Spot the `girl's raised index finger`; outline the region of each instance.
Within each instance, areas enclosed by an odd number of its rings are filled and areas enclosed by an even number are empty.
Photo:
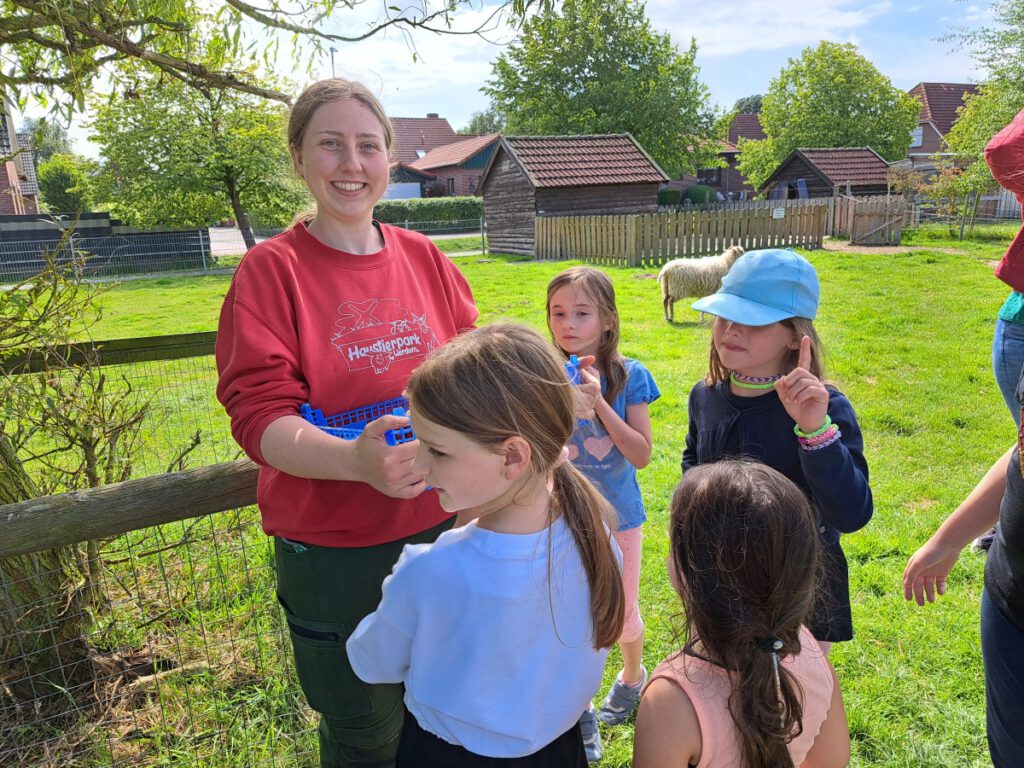
[[[798,362],[798,367],[806,370],[810,370],[811,364],[811,344],[809,336],[805,335],[801,338]]]

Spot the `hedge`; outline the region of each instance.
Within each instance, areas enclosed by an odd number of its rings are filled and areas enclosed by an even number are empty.
[[[685,190],[684,199],[695,204],[704,204],[714,202],[718,199],[714,189],[710,187],[702,185],[694,185]]]
[[[659,206],[672,206],[680,204],[682,197],[682,191],[675,188],[667,188],[665,189],[659,190],[657,202]]]
[[[477,219],[483,217],[483,201],[481,197],[441,197],[437,198],[425,198],[382,200],[376,206],[374,216],[380,221],[386,223],[422,222],[435,221],[451,221]]]

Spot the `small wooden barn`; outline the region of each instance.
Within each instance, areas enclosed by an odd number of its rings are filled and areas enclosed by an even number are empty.
[[[889,191],[889,164],[870,147],[851,148],[795,149],[761,186],[758,192],[765,193],[769,199],[801,199],[832,196],[836,187],[842,192],[852,196],[883,195]]]
[[[630,134],[613,135],[501,137],[480,180],[478,191],[483,197],[489,248],[496,252],[531,255],[535,254],[535,220],[537,216],[630,214],[657,211],[657,189],[669,179]]]

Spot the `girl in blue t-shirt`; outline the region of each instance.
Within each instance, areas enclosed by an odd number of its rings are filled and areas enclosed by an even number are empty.
[[[638,605],[643,522],[647,521],[636,472],[648,464],[652,453],[652,430],[647,406],[661,395],[652,376],[642,364],[619,354],[620,327],[612,280],[602,271],[588,267],[574,267],[554,276],[547,289],[547,319],[550,333],[563,354],[579,356],[583,409],[569,447],[571,461],[605,496],[617,513],[618,528],[613,535],[623,554],[622,572],[626,601],[625,624],[618,642],[624,666],[596,714],[590,707],[580,720],[589,760],[600,760],[601,748],[596,719],[611,725],[622,723],[636,707],[648,674],[642,663],[644,628]]]

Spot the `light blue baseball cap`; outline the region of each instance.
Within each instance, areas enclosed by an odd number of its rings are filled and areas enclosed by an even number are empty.
[[[717,293],[700,299],[692,304],[693,309],[711,314],[733,322],[751,326],[764,326],[792,317],[815,318],[820,296],[820,285],[814,268],[805,258],[788,249],[766,249],[747,252],[739,258],[725,276]]]

